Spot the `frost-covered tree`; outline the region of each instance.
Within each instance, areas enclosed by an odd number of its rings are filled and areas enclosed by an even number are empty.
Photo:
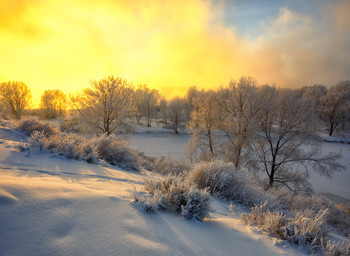
[[[341,81],[336,85],[328,89],[327,94],[321,98],[321,102],[320,109],[322,118],[328,123],[329,128],[328,129],[330,137],[338,125],[343,119],[345,115],[349,110],[350,106],[350,81],[348,80],[346,81]]]
[[[168,120],[168,103],[166,99],[164,98],[162,98],[159,103],[159,111],[162,117],[164,124],[167,124]]]
[[[142,86],[144,85],[139,85],[137,90],[135,90],[132,96],[131,101],[131,110],[133,114],[135,117],[137,124],[140,124],[142,116],[142,109],[143,93]]]
[[[89,125],[98,131],[109,135],[119,127],[129,107],[133,91],[132,85],[126,81],[128,80],[119,77],[115,78],[111,76],[103,79],[91,81],[90,86],[81,93],[71,97],[72,106],[76,109],[87,123]]]
[[[188,124],[188,129],[192,132],[192,136],[197,137],[198,147],[201,151],[202,160],[210,161],[216,157],[217,153],[217,139],[218,141],[217,127],[219,119],[219,116],[216,92],[212,91],[200,91],[197,95],[193,100],[193,109],[190,120]]]
[[[194,100],[197,96],[199,92],[199,91],[196,86],[192,86],[189,88],[188,89],[184,98],[185,102],[185,107],[186,119],[189,120],[191,116],[191,114],[194,108]]]
[[[152,120],[155,116],[157,109],[157,104],[159,99],[159,95],[160,95],[158,90],[152,89],[152,90],[146,87],[144,87],[143,92],[142,111],[142,112],[146,118],[147,122],[147,126],[151,126],[151,122]]]
[[[267,177],[266,189],[277,186],[283,186],[295,191],[297,190],[308,191],[310,190],[309,184],[307,180],[310,170],[314,170],[320,174],[330,177],[335,172],[340,171],[344,168],[337,161],[340,155],[333,153],[326,155],[322,155],[317,139],[313,137],[313,131],[310,124],[312,112],[305,107],[305,102],[295,91],[289,90],[282,93],[274,87],[266,86],[260,88],[260,98],[264,101],[257,116],[258,129],[251,141],[253,149],[252,153],[253,157],[249,163],[251,171],[263,170]]]
[[[168,112],[169,120],[170,120],[172,124],[172,128],[173,128],[176,134],[180,133],[178,131],[178,130],[180,123],[183,121],[185,112],[184,104],[184,100],[182,98],[176,97],[169,102],[168,108]]]
[[[45,90],[42,95],[41,97],[41,101],[40,106],[43,112],[45,118],[54,118],[58,115],[62,115],[63,111],[65,111],[65,110],[67,106],[67,98],[65,94],[60,90]]]
[[[220,90],[219,94],[220,124],[220,128],[225,134],[227,138],[226,142],[224,144],[223,152],[226,152],[225,157],[230,161],[238,168],[241,166],[242,158],[248,154],[247,150],[249,145],[248,140],[256,126],[255,123],[255,118],[259,110],[259,99],[256,95],[257,87],[257,81],[251,77],[241,77],[239,81],[231,80],[228,86]]]
[[[4,82],[0,84],[0,98],[4,105],[4,109],[11,114],[17,119],[20,119],[22,115],[25,108],[29,107],[31,99],[31,94],[30,90],[26,84],[21,81],[10,81],[8,82]]]
[[[304,99],[306,104],[305,107],[308,108],[312,109],[314,115],[312,115],[314,130],[319,126],[320,122],[321,112],[320,114],[321,104],[321,98],[325,96],[327,93],[327,87],[323,85],[316,84],[312,86],[306,86],[302,88],[301,87],[302,98]]]
[[[133,93],[132,102],[132,110],[135,116],[137,123],[140,124],[142,116],[146,117],[147,122],[147,126],[151,126],[151,122],[155,115],[157,110],[157,105],[160,95],[158,90],[152,89],[152,90],[147,87],[147,85],[139,85],[137,90]]]

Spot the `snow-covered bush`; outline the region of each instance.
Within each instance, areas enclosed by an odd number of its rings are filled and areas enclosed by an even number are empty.
[[[119,166],[122,168],[132,170],[139,170],[138,159],[138,154],[136,150],[131,149],[128,145],[126,140],[121,139],[113,135],[108,136],[104,136],[93,139],[93,143],[96,147],[101,158],[110,164]]]
[[[186,163],[178,161],[176,161],[169,156],[167,157],[163,157],[155,158],[151,163],[149,167],[150,168],[149,170],[153,172],[156,172],[165,175],[171,174],[172,175],[178,175],[183,173],[189,170],[190,169],[190,165]]]
[[[46,152],[55,153],[61,156],[68,158],[79,160],[83,160],[89,163],[99,163],[100,156],[97,150],[96,146],[89,141],[77,135],[71,134],[60,133],[56,135],[49,136],[45,136],[44,132],[35,131],[32,135],[28,140],[32,146],[38,146],[40,150]]]
[[[40,150],[51,153],[55,153],[61,156],[78,160],[83,160],[89,163],[97,163],[106,162],[128,170],[138,170],[138,156],[137,152],[127,146],[126,141],[122,140],[115,136],[104,137],[89,139],[73,134],[60,133],[50,136],[46,136],[43,131],[35,131],[28,140],[32,146],[38,146]]]
[[[21,122],[20,121],[19,128],[23,131],[25,131],[28,136],[30,136],[36,131],[42,132],[45,136],[49,136],[58,134],[59,132],[60,131],[51,124],[46,122],[43,122],[37,119],[29,119]]]
[[[294,192],[278,189],[270,189],[268,192],[272,200],[278,201],[284,210],[290,211],[294,215],[301,212],[304,217],[311,218],[321,211],[328,209],[329,213],[326,217],[326,222],[347,236],[350,232],[350,207],[342,205],[336,205],[324,197],[320,195],[309,195],[293,193]]]
[[[301,214],[297,213],[294,218],[292,218],[284,228],[283,236],[282,238],[296,244],[302,245],[306,245],[312,252],[316,249],[321,247],[321,242],[322,242],[321,238],[325,238],[328,230],[325,219],[328,213],[328,209],[319,211],[313,218],[306,218]]]
[[[187,219],[192,219],[201,220],[209,216],[210,204],[210,199],[209,194],[206,190],[202,190],[198,189],[193,186],[190,186],[188,190],[186,192],[186,204],[182,205],[181,208],[181,215]]]
[[[242,221],[250,226],[256,226],[269,233],[282,238],[283,236],[283,227],[285,227],[287,223],[287,219],[285,215],[281,212],[275,211],[269,211],[267,208],[267,200],[265,203],[252,207],[250,213],[243,213],[241,216]]]
[[[350,243],[347,244],[343,242],[338,241],[338,242],[326,240],[322,239],[322,249],[325,255],[328,256],[345,256],[350,255]]]
[[[242,172],[237,171],[235,167],[231,164],[220,161],[215,161],[213,162],[203,162],[196,165],[194,167],[187,175],[186,180],[201,189],[207,189],[212,194],[220,198],[237,202],[247,206],[251,206],[265,201],[266,199],[263,192],[257,187],[253,187],[247,179],[246,175]]]
[[[200,189],[183,180],[182,176],[171,176],[169,175],[161,179],[151,178],[146,179],[145,184],[145,189],[158,198],[162,195],[162,202],[166,207],[174,210],[180,214],[187,219],[192,219],[201,220],[204,218],[209,216],[210,204],[210,198],[209,193],[205,190]]]
[[[271,211],[266,207],[267,203],[252,207],[251,212],[242,214],[241,218],[243,222],[251,226],[256,226],[270,234],[272,234],[284,240],[287,240],[296,244],[306,246],[312,253],[317,249],[322,248],[322,244],[326,239],[328,228],[325,220],[328,213],[328,209],[320,210],[317,214],[310,218],[308,218],[299,213],[288,219],[285,214],[277,211]]]
[[[152,195],[150,196],[146,196],[139,193],[135,190],[132,194],[132,198],[134,199],[134,204],[136,207],[149,213],[155,213],[159,210],[164,210],[166,209],[166,205],[164,202],[164,198],[161,194],[156,192]]]

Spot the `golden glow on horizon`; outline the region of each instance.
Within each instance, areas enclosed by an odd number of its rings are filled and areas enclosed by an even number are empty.
[[[323,37],[319,40],[314,40],[323,33],[322,26],[317,24],[312,18],[294,13],[286,9],[281,10],[279,17],[268,20],[264,23],[265,35],[256,39],[244,38],[237,35],[234,27],[225,26],[221,18],[223,13],[224,4],[214,4],[207,0],[171,1],[129,1],[103,0],[97,1],[75,0],[18,0],[8,1],[0,0],[0,81],[20,80],[26,83],[32,90],[34,103],[38,104],[42,92],[46,89],[60,89],[68,94],[76,92],[88,86],[90,80],[100,79],[108,75],[121,76],[132,82],[135,86],[140,83],[159,89],[167,98],[176,95],[182,95],[189,86],[196,85],[200,88],[213,88],[227,83],[231,78],[236,79],[243,75],[252,75],[262,83],[276,83],[280,86],[298,86],[315,83],[334,83],[340,80],[347,69],[341,68],[346,60],[343,52],[338,56],[330,56],[325,50],[332,47],[346,51],[349,47],[340,36],[344,31],[348,32],[349,17],[339,14],[345,6],[335,7],[331,11],[338,16],[336,20],[330,13],[325,19],[331,20],[330,26],[337,26],[332,37],[339,41]],[[332,68],[329,63],[338,63],[339,59],[343,61],[339,67]],[[350,6],[344,0],[340,4]],[[301,39],[305,44],[299,44]]]

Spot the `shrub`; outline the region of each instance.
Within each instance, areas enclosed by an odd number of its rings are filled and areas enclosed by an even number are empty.
[[[93,143],[96,147],[101,158],[110,164],[120,166],[121,168],[139,171],[138,159],[138,155],[137,151],[132,149],[127,145],[127,141],[121,139],[113,135],[108,136],[103,136],[99,138],[93,139]]]
[[[205,190],[199,189],[187,182],[185,182],[181,176],[171,176],[169,175],[165,177],[160,179],[150,178],[146,179],[145,184],[145,189],[149,191],[152,195],[159,199],[162,195],[162,204],[171,209],[179,213],[187,219],[192,219],[201,220],[209,216],[210,204],[210,198],[209,193]]]
[[[201,189],[207,189],[212,194],[220,198],[237,202],[247,206],[251,206],[262,202],[266,200],[266,197],[264,197],[262,191],[251,186],[244,173],[238,172],[232,164],[224,163],[220,161],[216,161],[212,162],[205,162],[195,165],[194,169],[189,172],[186,178],[189,182],[194,184]]]
[[[325,237],[327,233],[327,228],[325,218],[328,212],[328,208],[327,210],[320,211],[312,218],[306,218],[301,214],[297,213],[294,218],[292,218],[289,222],[284,228],[283,239],[287,240],[293,243],[301,245],[305,245],[313,252],[317,248],[321,247],[321,238]]]
[[[266,203],[252,207],[251,212],[242,214],[241,218],[243,222],[251,226],[256,226],[268,233],[289,241],[296,244],[307,246],[312,253],[318,248],[322,248],[322,244],[325,239],[328,230],[325,219],[329,209],[319,211],[316,215],[309,219],[298,212],[293,218],[287,218],[282,212],[272,212],[267,209]]]
[[[58,134],[59,132],[60,131],[51,124],[46,122],[43,122],[37,119],[29,119],[23,121],[19,124],[19,128],[23,131],[26,132],[27,135],[30,136],[36,131],[42,132],[45,136],[49,136]]]
[[[349,206],[339,205],[341,204],[336,205],[322,196],[318,195],[313,195],[297,194],[290,191],[283,190],[279,189],[270,189],[268,192],[274,200],[279,202],[283,206],[285,210],[289,211],[294,215],[299,212],[305,217],[311,218],[321,211],[328,209],[329,213],[326,217],[327,223],[331,225],[347,236],[350,232],[350,221]]]
[[[89,140],[77,135],[72,134],[60,133],[47,137],[43,131],[35,131],[28,140],[32,146],[38,146],[41,151],[55,153],[61,156],[78,160],[83,160],[89,163],[103,163],[104,161],[113,165],[116,165],[122,168],[130,170],[138,170],[138,157],[137,152],[128,147],[126,142],[114,136],[96,138]]]
[[[164,210],[166,209],[166,205],[164,202],[164,198],[161,194],[157,193],[155,193],[151,196],[146,196],[142,195],[135,190],[132,195],[132,197],[134,200],[134,205],[140,209],[144,210],[146,212],[151,213],[155,213],[159,210]]]
[[[169,155],[168,157],[164,157],[154,158],[154,160],[149,165],[149,169],[150,171],[159,173],[165,175],[171,174],[172,175],[179,175],[184,173],[190,169],[190,165],[186,163],[178,161],[173,160]]]
[[[343,256],[350,255],[350,245],[349,243],[347,244],[343,242],[338,241],[338,242],[333,241],[325,240],[322,239],[322,249],[325,255],[330,256]]]

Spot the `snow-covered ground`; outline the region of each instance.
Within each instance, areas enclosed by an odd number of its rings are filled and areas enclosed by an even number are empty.
[[[228,203],[212,199],[211,219],[204,222],[189,221],[170,212],[161,212],[156,215],[147,214],[133,206],[130,193],[135,190],[143,190],[143,180],[146,174],[132,172],[109,166],[105,167],[78,161],[65,159],[35,151],[19,152],[15,145],[26,138],[22,133],[0,126],[0,255],[70,255],[232,255],[306,255],[304,249],[298,249],[285,242],[280,242],[276,239],[251,230],[240,222],[238,217],[232,214],[228,208]]]
[[[327,137],[326,139],[334,142],[322,142],[322,152],[325,154],[332,152],[341,152],[342,157],[340,161],[345,167],[344,171],[340,173],[336,173],[332,179],[319,175],[315,173],[311,173],[310,180],[315,192],[324,194],[328,197],[337,202],[350,203],[350,188],[349,184],[350,180],[350,144],[340,143],[342,141],[346,141],[348,140],[337,138],[331,138]],[[140,130],[137,134],[133,134],[130,138],[130,146],[140,150],[151,156],[171,156],[177,160],[188,161],[188,160],[183,153],[185,147],[190,137],[188,134],[181,134],[177,135],[173,134],[157,133],[141,133]]]

